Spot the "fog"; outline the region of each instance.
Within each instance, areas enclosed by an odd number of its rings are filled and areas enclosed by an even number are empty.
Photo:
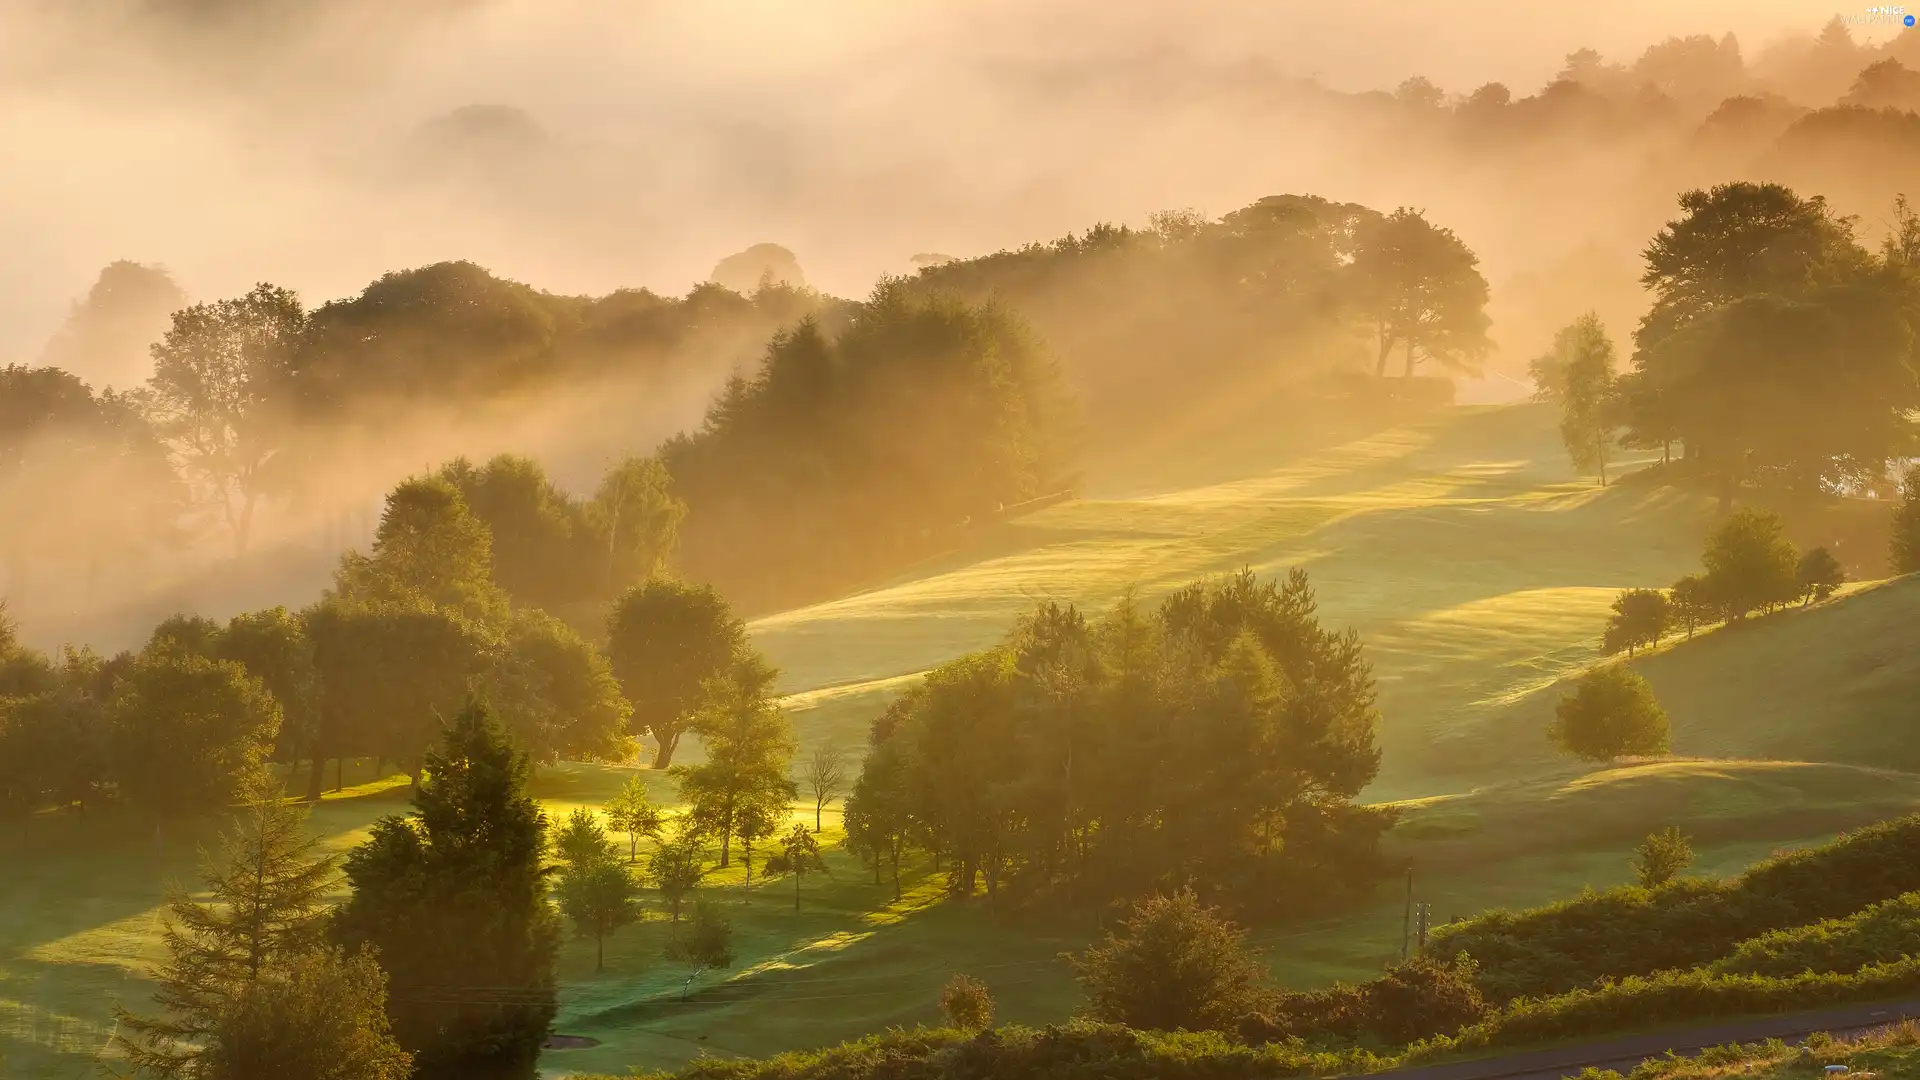
[[[1623,335],[1638,312],[1634,256],[1682,186],[1722,179],[1745,159],[1668,161],[1680,129],[1649,128],[1600,143],[1547,142],[1516,157],[1419,147],[1314,105],[1319,90],[1388,90],[1417,74],[1458,95],[1493,80],[1532,95],[1583,45],[1625,63],[1668,35],[1735,31],[1749,60],[1786,32],[1815,29],[1835,13],[1782,0],[1556,6],[1486,1],[1315,4],[1221,0],[1187,4],[1030,0],[938,5],[922,0],[721,0],[675,5],[627,0],[341,0],[0,0],[0,275],[0,361],[33,362],[104,265],[123,258],[166,267],[191,301],[233,296],[262,280],[296,289],[311,307],[356,292],[383,272],[459,258],[555,293],[602,293],[628,285],[682,295],[728,254],[765,241],[792,249],[812,286],[855,298],[926,251],[970,256],[1175,207],[1218,215],[1275,192],[1304,192],[1385,209],[1411,204],[1462,235],[1494,285],[1495,367],[1514,374],[1563,321],[1593,306]],[[660,385],[580,386],[476,414],[432,410],[377,432],[343,436],[333,474],[306,506],[263,515],[257,558],[208,582],[206,551],[180,556],[167,568],[128,564],[119,583],[47,566],[9,588],[28,637],[44,645],[73,636],[121,646],[174,604],[216,612],[312,598],[342,545],[364,543],[381,490],[456,453],[533,452],[577,490],[617,453],[644,449],[694,421],[727,365],[748,362],[758,345],[740,342],[729,356]],[[1500,374],[1465,389],[1468,399],[1513,397],[1519,386]],[[141,372],[76,367],[83,379],[127,387]]]
[[[1792,3],[1541,5],[1514,3],[1095,3],[1067,0],[936,5],[923,2],[722,0],[696,5],[574,0],[451,0],[407,4],[186,0],[12,0],[0,25],[0,135],[9,149],[0,178],[0,232],[11,254],[0,289],[0,357],[29,358],[101,265],[121,257],[167,265],[193,298],[227,295],[267,278],[318,301],[350,293],[383,270],[460,257],[554,291],[602,291],[623,284],[681,293],[726,253],[765,239],[794,248],[816,285],[853,296],[921,250],[971,254],[1171,206],[1219,212],[1279,190],[1376,203],[1407,201],[1470,219],[1473,196],[1346,155],[1338,137],[1300,117],[1222,107],[1248,61],[1266,65],[1270,78],[1309,77],[1340,90],[1387,88],[1416,73],[1458,92],[1494,79],[1531,93],[1581,44],[1627,59],[1666,34],[1736,30],[1751,51],[1788,26],[1815,26],[1832,13]],[[476,103],[520,110],[526,130],[423,131],[434,118]],[[1528,260],[1463,230],[1498,280]]]

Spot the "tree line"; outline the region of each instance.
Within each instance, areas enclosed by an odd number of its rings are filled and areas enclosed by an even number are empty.
[[[1100,619],[1063,604],[1044,602],[1020,621],[1001,646],[939,666],[873,724],[868,754],[845,806],[848,844],[897,882],[903,852],[919,847],[946,865],[950,892],[971,897],[982,885],[995,903],[1047,898],[1091,905],[1186,885],[1254,910],[1299,911],[1366,888],[1380,871],[1378,845],[1388,817],[1352,802],[1379,767],[1373,680],[1356,635],[1323,628],[1306,574],[1296,570],[1283,581],[1261,581],[1249,572],[1180,589],[1150,610],[1129,599]]]
[[[1654,301],[1635,332],[1632,371],[1616,372],[1614,348],[1598,318],[1590,313],[1559,332],[1552,350],[1530,365],[1539,397],[1561,403],[1563,439],[1576,469],[1598,473],[1604,486],[1613,447],[1660,448],[1671,470],[1713,485],[1728,510],[1738,489],[1750,486],[1783,491],[1887,493],[1897,464],[1915,447],[1914,412],[1920,405],[1920,219],[1899,199],[1891,229],[1876,252],[1857,241],[1854,220],[1835,215],[1820,196],[1803,197],[1782,185],[1738,182],[1682,194],[1682,215],[1666,225],[1646,248],[1643,281]]]

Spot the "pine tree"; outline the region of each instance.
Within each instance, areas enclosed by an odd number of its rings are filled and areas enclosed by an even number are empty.
[[[201,903],[176,886],[168,901],[170,920],[162,938],[170,958],[154,974],[157,1002],[170,1014],[163,1018],[139,1016],[120,1010],[116,1044],[136,1069],[161,1077],[196,1077],[207,1044],[215,1042],[223,1018],[260,982],[272,964],[310,951],[321,939],[325,914],[323,899],[335,876],[336,862],[317,853],[317,840],[306,832],[307,810],[283,799],[277,780],[260,770],[245,780],[246,806],[233,828],[222,837],[219,856],[205,858],[202,872],[213,902]]]
[[[521,1076],[533,1067],[557,1008],[553,968],[561,929],[547,895],[545,816],[525,789],[531,767],[484,705],[471,703],[449,724],[441,751],[427,755],[426,773],[409,816],[384,818],[345,864],[352,895],[336,916],[336,930],[344,944],[375,946],[391,977],[394,997],[390,1009],[399,1042],[415,1055],[419,1077]],[[466,988],[459,994],[443,993],[446,987]]]

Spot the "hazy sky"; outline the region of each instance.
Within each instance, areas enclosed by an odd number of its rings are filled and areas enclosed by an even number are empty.
[[[766,239],[794,248],[814,282],[840,294],[862,294],[878,273],[904,270],[915,252],[975,253],[1108,219],[1140,221],[1150,209],[1190,205],[1216,214],[1266,192],[1344,186],[1325,141],[1217,116],[1192,73],[1254,60],[1343,89],[1387,87],[1416,72],[1458,91],[1494,79],[1531,92],[1580,44],[1626,58],[1667,34],[1736,31],[1751,52],[1787,27],[1816,28],[1833,9],[1778,1],[1568,3],[1194,0],[1180,4],[1079,0],[699,0],[458,0],[310,5],[289,0],[0,0],[0,246],[0,359],[28,358],[101,266],[117,257],[166,264],[195,298],[231,294],[262,278],[293,286],[314,302],[353,292],[382,270],[463,257],[548,289],[588,292],[636,283],[680,293],[727,253]],[[428,119],[476,102],[517,107],[538,126],[533,136],[479,134],[453,150],[418,133]]]

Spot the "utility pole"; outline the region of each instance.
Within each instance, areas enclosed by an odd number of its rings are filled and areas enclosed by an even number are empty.
[[[1413,868],[1410,863],[1407,868],[1405,909],[1403,915],[1403,942],[1401,959],[1404,964],[1409,956],[1411,932],[1413,884]]]

